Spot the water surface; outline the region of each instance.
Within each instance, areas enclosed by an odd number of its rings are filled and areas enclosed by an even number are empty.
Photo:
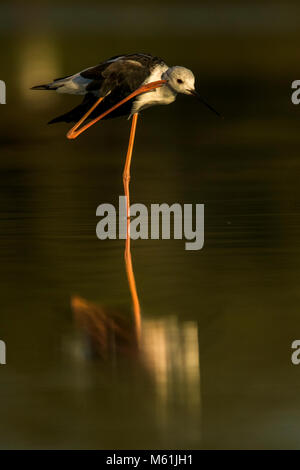
[[[1,46],[4,63],[3,75],[8,87],[8,105],[1,107],[0,211],[1,215],[0,259],[2,276],[0,337],[7,343],[7,364],[0,369],[1,448],[299,448],[300,378],[298,369],[290,363],[291,342],[299,337],[300,212],[299,199],[299,110],[289,102],[290,83],[295,77],[296,32],[258,32],[254,25],[247,31],[220,31],[218,38],[213,29],[188,31],[188,22],[180,33],[171,32],[167,42],[161,29],[154,38],[137,29],[124,37],[93,30],[80,38],[74,31],[66,35],[55,22],[44,31],[25,28],[22,32],[2,27]],[[28,87],[85,67],[113,54],[139,49],[165,56],[171,63],[183,63],[194,70],[206,98],[224,114],[225,120],[219,120],[191,99],[181,96],[175,104],[146,111],[139,120],[132,167],[131,202],[152,203],[205,203],[205,245],[202,251],[184,251],[184,241],[140,240],[131,242],[132,258],[142,312],[142,335],[140,349],[130,340],[123,354],[111,347],[105,358],[93,357],[74,321],[69,299],[75,294],[131,321],[132,311],[124,263],[124,240],[99,241],[95,235],[97,206],[104,202],[117,203],[122,191],[122,174],[130,123],[124,119],[100,123],[74,142],[66,141],[67,125],[48,127],[45,122],[76,104],[77,98],[29,92]]]

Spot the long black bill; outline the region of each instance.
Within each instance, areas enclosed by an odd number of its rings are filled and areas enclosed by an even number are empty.
[[[190,90],[190,93],[194,96],[209,109],[218,116],[222,118],[224,117],[216,110],[210,105],[199,95],[197,91],[193,90]]]

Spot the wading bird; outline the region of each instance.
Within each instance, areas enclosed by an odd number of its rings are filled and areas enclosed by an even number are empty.
[[[75,74],[63,78],[57,79],[50,83],[33,87],[34,90],[54,90],[58,93],[63,93],[79,95],[84,95],[83,102],[70,111],[52,120],[49,124],[60,122],[77,122],[67,134],[68,139],[74,139],[101,119],[107,119],[122,116],[132,117],[132,123],[128,148],[123,175],[124,191],[127,198],[127,214],[129,218],[129,191],[130,167],[137,120],[139,112],[154,105],[167,104],[174,102],[178,93],[195,96],[212,111],[219,115],[219,113],[203,100],[195,89],[195,77],[191,70],[181,66],[174,66],[170,67],[160,58],[148,54],[138,53],[116,56],[111,58],[104,62]],[[87,119],[91,119],[89,123],[83,124]]]
[[[54,90],[58,93],[84,95],[83,102],[72,110],[52,120],[49,124],[60,122],[77,122],[67,134],[68,139],[74,139],[94,124],[100,120],[121,116],[128,116],[132,121],[129,143],[123,175],[124,190],[127,201],[127,234],[125,248],[125,263],[134,312],[137,335],[140,336],[141,324],[140,306],[135,281],[132,264],[130,246],[129,191],[130,167],[137,120],[139,112],[154,105],[167,104],[174,102],[178,93],[195,96],[212,111],[219,115],[211,106],[202,99],[195,89],[195,77],[191,70],[181,66],[174,66],[170,67],[161,59],[148,54],[137,53],[112,57],[106,61],[94,67],[88,68],[78,73],[63,78],[57,79],[50,83],[33,87],[36,90]],[[89,118],[90,122],[84,124]]]

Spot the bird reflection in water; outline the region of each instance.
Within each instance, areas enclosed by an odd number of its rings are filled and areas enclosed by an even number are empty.
[[[89,351],[94,355],[104,358],[108,358],[110,354],[120,352],[127,353],[138,352],[141,339],[141,315],[140,306],[132,263],[130,243],[130,217],[127,217],[127,236],[125,246],[124,258],[129,288],[132,300],[133,310],[134,315],[133,319],[128,320],[128,316],[123,312],[104,306],[98,306],[80,297],[76,296],[71,299],[71,306],[76,323],[85,334],[89,345]]]
[[[115,359],[121,356],[129,357],[141,365],[154,382],[160,421],[162,420],[162,409],[166,410],[166,404],[172,400],[183,402],[190,411],[200,410],[200,371],[198,337],[198,324],[194,321],[188,321],[180,322],[176,316],[170,316],[152,319],[148,318],[141,318],[141,311],[132,262],[130,242],[130,218],[127,222],[127,237],[125,247],[125,263],[128,283],[132,301],[133,316],[129,317],[128,312],[114,309],[103,305],[97,305],[77,296],[71,298],[71,305],[76,325],[84,335],[85,341],[85,358],[91,357],[108,360],[115,364]]]

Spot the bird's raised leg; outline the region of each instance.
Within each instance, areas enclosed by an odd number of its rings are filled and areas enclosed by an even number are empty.
[[[99,104],[104,98],[105,97],[100,97],[88,111],[70,130],[67,134],[67,137],[70,139],[75,139],[80,132],[76,132],[77,130],[80,126],[90,115]]]
[[[98,100],[79,122],[66,134],[69,139],[74,139],[78,137],[82,133],[94,124],[100,120],[120,106],[124,104],[124,103],[138,95],[162,86],[166,83],[166,80],[157,80],[159,81],[152,82],[142,86],[133,92],[125,98],[103,113],[99,116],[83,126],[79,130],[78,128],[84,121],[92,112],[98,105],[103,98]]]

